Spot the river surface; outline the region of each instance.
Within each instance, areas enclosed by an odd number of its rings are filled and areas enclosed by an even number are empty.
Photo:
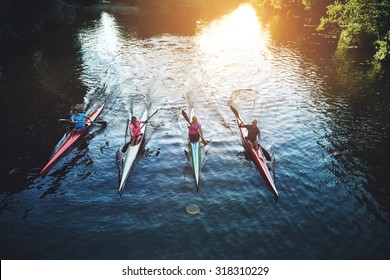
[[[0,216],[0,259],[390,259],[390,185],[389,181],[390,91],[389,72],[374,66],[356,50],[336,51],[334,39],[316,34],[312,25],[296,31],[294,25],[272,20],[262,23],[251,5],[243,5],[212,19],[201,19],[186,26],[178,26],[144,20],[130,7],[86,9],[74,23],[41,34],[29,43],[1,54],[0,69],[0,102],[2,109]],[[37,175],[68,128],[57,119],[68,117],[71,106],[81,104],[88,113],[102,103],[106,105],[100,118],[108,122],[107,127],[95,126],[87,137],[58,162],[43,179]],[[127,119],[132,112],[139,117],[146,108],[150,114],[158,110],[147,127],[145,149],[128,180],[122,194],[118,194],[118,169],[116,163],[116,152],[124,144]],[[235,106],[246,123],[257,117],[262,133],[262,144],[273,155],[270,163],[280,197],[276,203],[271,191],[244,150],[230,105]],[[202,124],[204,136],[212,142],[203,147],[201,181],[197,190],[190,163],[185,154],[187,148],[187,128],[180,109],[189,112],[193,107]],[[192,216],[185,211],[188,204],[198,204],[201,212]]]

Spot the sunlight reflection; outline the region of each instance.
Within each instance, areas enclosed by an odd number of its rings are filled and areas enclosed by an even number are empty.
[[[197,41],[201,50],[206,53],[213,54],[220,54],[224,52],[234,52],[235,55],[239,55],[246,52],[258,52],[260,51],[267,52],[268,37],[261,37],[266,36],[266,32],[261,32],[261,27],[254,8],[248,4],[244,4],[230,14],[217,21],[213,22],[200,31]]]
[[[123,47],[124,39],[115,17],[107,12],[102,12],[99,19],[86,26],[79,32],[78,37],[81,48],[82,60],[80,67],[80,76],[84,84],[91,89],[85,97],[86,101],[90,98],[90,94],[93,95],[97,83],[103,82],[102,79],[102,73],[106,73],[110,69],[114,71],[112,67],[113,63],[119,56]]]
[[[105,12],[104,11],[101,15],[100,25],[98,31],[98,45],[99,49],[105,53],[110,53],[112,54],[117,52],[119,48],[118,45],[119,45],[118,38],[119,36],[118,27],[115,21],[114,17]]]

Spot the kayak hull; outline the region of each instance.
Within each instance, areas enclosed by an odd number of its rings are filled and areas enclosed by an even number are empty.
[[[200,182],[201,164],[201,145],[199,141],[195,142],[191,142],[189,139],[189,149],[191,158],[191,162],[195,180],[196,186],[198,186]],[[195,114],[194,109],[191,109],[190,116],[190,120],[192,120],[192,118]]]
[[[138,157],[139,152],[141,147],[143,144],[145,136],[145,132],[147,124],[146,124],[141,128],[142,136],[140,142],[136,145],[133,146],[129,145],[125,153],[124,158],[121,176],[120,175],[119,189],[120,194],[123,190],[125,186],[127,179],[131,172]],[[147,110],[145,110],[140,120],[146,120],[147,118]]]
[[[193,170],[195,181],[195,182],[198,187],[200,179],[201,163],[201,149],[199,141],[197,142],[193,142],[189,141],[189,148],[191,156],[191,162]]]
[[[100,114],[103,109],[104,105],[105,104],[103,104],[89,115],[91,122],[92,123],[87,123],[85,128],[81,131],[78,133],[72,133],[72,131],[68,132],[64,142],[62,144],[52,156],[49,161],[43,168],[40,172],[39,175],[42,177],[44,177],[53,165],[67,152],[71,149],[78,140],[83,138],[84,135],[86,135],[92,126],[94,121],[95,121]]]

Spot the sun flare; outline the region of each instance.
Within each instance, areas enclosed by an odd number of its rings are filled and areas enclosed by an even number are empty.
[[[207,52],[216,52],[226,50],[247,51],[249,50],[258,51],[266,48],[267,42],[267,38],[261,38],[261,27],[256,12],[252,6],[248,4],[240,6],[230,14],[212,23],[201,30],[198,36],[198,43],[201,49]]]

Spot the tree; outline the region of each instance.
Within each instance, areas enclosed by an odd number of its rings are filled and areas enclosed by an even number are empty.
[[[339,35],[339,47],[346,48],[344,47],[356,46],[362,48],[376,47],[377,51],[375,58],[383,61],[389,54],[389,36],[390,24],[388,20],[390,13],[390,0],[380,0],[376,1],[368,0],[347,0],[344,2],[337,1],[327,7],[327,17],[322,17],[318,29],[320,31],[325,31]]]

